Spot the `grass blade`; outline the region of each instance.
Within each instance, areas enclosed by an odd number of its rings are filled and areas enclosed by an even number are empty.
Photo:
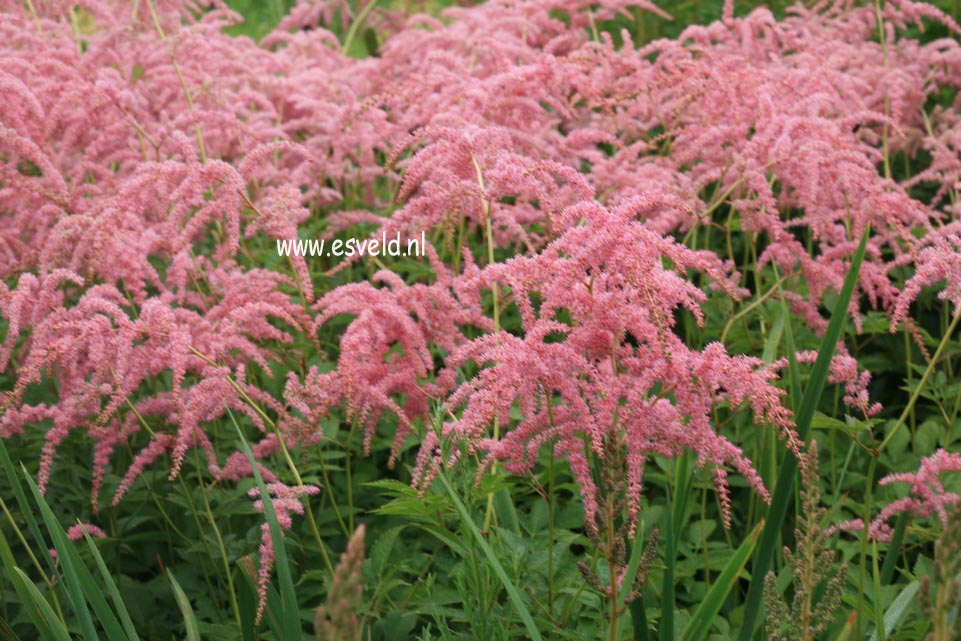
[[[501,525],[509,529],[519,536],[521,532],[518,516],[510,493],[507,488],[500,488],[494,492],[494,500],[495,512]]]
[[[745,609],[745,617],[738,641],[750,641],[760,626],[760,605],[763,601],[763,582],[774,558],[779,530],[787,514],[788,504],[792,497],[797,463],[795,458],[789,456],[784,459],[780,470],[753,567],[749,589],[746,602],[752,606]],[[839,295],[824,336],[809,380],[803,394],[796,418],[796,427],[799,438],[806,442],[810,426],[827,380],[829,367],[840,338],[865,252],[871,229],[867,226],[851,262],[851,266]]]
[[[240,565],[242,580],[238,583],[238,587],[242,621],[242,633],[245,641],[252,641],[256,636],[255,616],[257,605],[257,572],[250,557],[244,557],[238,560]],[[273,586],[268,584],[267,599],[263,619],[276,638],[283,638],[283,629],[281,623],[281,609],[280,598]]]
[[[618,606],[623,607],[626,599],[633,586],[639,568],[643,550],[646,546],[647,541],[645,535],[645,525],[642,520],[637,526],[634,543],[628,565],[627,571],[622,582],[618,598]],[[643,608],[643,599],[639,594],[635,600],[640,603],[640,611],[636,613],[632,606],[630,610],[632,625],[635,630],[635,637],[638,633],[638,626],[642,626],[643,632],[646,636],[646,615]]]
[[[890,541],[881,571],[881,581],[882,585],[889,585],[893,577],[896,565],[901,553],[901,546],[905,533],[908,516],[908,512],[901,512],[898,516],[892,537]]]
[[[674,571],[673,573],[676,553],[673,511],[673,504],[669,491],[666,498],[667,502],[665,513],[665,541],[666,545],[665,556],[665,566],[663,576],[661,606],[661,618],[659,626],[659,641],[674,641],[674,635]]]
[[[85,541],[90,549],[101,576],[102,576],[109,595],[117,612],[125,634],[128,641],[139,641],[139,637],[136,631],[117,586],[112,577],[97,547],[89,533],[84,529],[83,534]]]
[[[681,636],[682,641],[703,641],[709,632],[711,625],[734,586],[740,574],[743,570],[759,539],[764,524],[762,520],[741,544],[727,563],[696,610]]]
[[[274,563],[280,590],[282,622],[285,640],[299,640],[302,636],[302,630],[299,619],[298,603],[285,549],[283,533],[278,521],[271,497],[260,473],[258,464],[241,429],[232,412],[228,408],[227,412],[231,419],[241,440],[242,448],[248,459],[259,489],[264,508],[264,512],[274,547]]]
[[[622,582],[618,602],[620,606],[622,606],[628,594],[631,590],[637,574],[643,550],[646,544],[644,523],[642,520],[637,526],[635,539],[628,565],[627,571]]]
[[[897,625],[909,607],[914,606],[914,599],[920,585],[918,581],[913,581],[902,590],[890,605],[884,614],[883,619],[883,629],[886,637],[893,633]],[[878,637],[878,630],[876,629],[872,634],[870,641],[877,641]]]
[[[442,482],[462,520],[484,553],[508,594],[510,599],[523,622],[532,641],[543,641],[528,608],[524,602],[519,591],[510,580],[486,539],[453,489],[443,472],[437,475]]]
[[[21,484],[19,477],[11,460],[2,439],[0,439],[0,463],[11,485],[17,504],[31,534],[39,550],[46,550],[50,547],[42,535],[38,524],[34,516],[32,506],[27,499],[26,494]],[[51,574],[56,574],[57,568],[50,555],[44,554]]]
[[[18,585],[17,590],[27,607],[28,614],[37,626],[43,638],[49,641],[71,641],[70,636],[44,597],[25,573],[18,567],[14,567],[11,576]]]
[[[26,612],[43,639],[61,641],[70,641],[62,623],[30,580],[16,564],[5,534],[0,528],[0,562],[6,570]]]
[[[120,640],[123,636],[113,636],[121,630],[114,616],[79,555],[34,482],[25,469],[21,466],[27,483],[40,510],[42,518],[56,550],[62,569],[62,575],[69,599],[79,622],[83,636],[86,641],[95,641],[99,639],[88,605],[88,599],[95,610],[105,631],[110,630],[111,634],[110,638]]]
[[[634,636],[634,641],[650,641],[649,626],[647,620],[643,595],[639,595],[629,606]]]
[[[186,631],[186,637],[187,641],[200,641],[200,637],[198,625],[189,600],[171,571],[167,570],[166,574],[170,582],[179,608],[184,620]]]

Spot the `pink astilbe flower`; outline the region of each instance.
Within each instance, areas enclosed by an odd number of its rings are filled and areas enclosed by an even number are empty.
[[[923,459],[917,472],[907,472],[891,474],[881,479],[878,483],[881,487],[897,483],[909,484],[910,488],[908,495],[889,504],[872,520],[868,527],[868,536],[883,542],[891,539],[893,531],[889,524],[891,518],[903,512],[909,512],[920,517],[928,517],[936,513],[944,527],[948,525],[948,508],[961,500],[961,494],[947,490],[940,479],[941,475],[954,472],[961,472],[961,454],[938,449],[934,454]],[[837,528],[846,531],[860,531],[865,526],[860,518],[840,524]]]
[[[276,323],[279,319],[298,329],[304,326],[303,310],[275,289],[281,277],[270,272],[232,271],[218,267],[206,272],[210,293],[187,291],[166,297],[199,307],[205,314],[183,307],[172,307],[158,298],[146,299],[137,318],[131,318],[128,300],[112,286],[100,285],[88,288],[73,307],[54,309],[35,321],[14,388],[3,395],[7,409],[0,424],[4,436],[21,432],[27,424],[51,420],[40,459],[39,487],[45,490],[57,449],[71,431],[83,429],[95,441],[92,501],[94,506],[112,450],[142,429],[138,417],[159,417],[178,428],[172,441],[161,432],[136,460],[114,495],[119,500],[145,465],[167,451],[172,455],[172,475],[178,474],[188,448],[195,445],[205,451],[211,472],[219,473],[218,459],[202,426],[223,416],[226,407],[246,415],[263,432],[268,431],[259,413],[251,407],[244,395],[277,412],[281,405],[245,382],[246,362],[257,363],[266,370],[276,353],[261,346],[268,341],[292,342],[291,334]],[[50,371],[59,376],[59,399],[31,406],[21,403],[24,392]],[[119,418],[145,381],[170,370],[172,389],[136,401],[135,412]],[[60,295],[54,288],[65,276],[60,272],[35,294],[38,310]],[[12,320],[15,338],[18,318],[31,312],[13,294],[8,294],[4,312]],[[35,280],[23,278],[24,291],[36,291]]]
[[[469,125],[455,128],[434,126],[424,128],[419,137],[428,143],[409,160],[396,198],[406,204],[383,222],[382,229],[390,238],[399,233],[405,237],[438,229],[444,231],[448,246],[452,245],[455,233],[462,225],[470,232],[484,229],[489,217],[495,245],[537,250],[557,232],[555,218],[566,206],[593,197],[593,192],[578,172],[549,158],[537,158],[537,151],[517,139],[509,129],[497,127],[480,128]]]
[[[293,524],[292,514],[303,515],[304,507],[300,498],[317,495],[321,489],[311,484],[291,487],[279,482],[266,483],[279,526],[284,530],[289,530]],[[268,523],[263,523],[261,527],[260,562],[258,574],[258,601],[255,622],[259,623],[263,615],[272,566],[275,556],[274,543]],[[264,503],[258,487],[252,487],[247,494],[254,499],[254,507],[259,511],[264,512]]]
[[[842,400],[846,405],[859,411],[865,419],[875,416],[881,411],[882,407],[880,403],[870,403],[868,389],[871,378],[870,372],[863,370],[859,371],[858,361],[844,350],[843,345],[839,345],[837,352],[830,361],[828,379],[828,383],[843,385],[845,393]],[[818,352],[814,350],[808,350],[796,354],[797,363],[812,364],[817,360]],[[782,358],[772,365],[777,368],[784,368],[787,364],[787,358]]]
[[[341,336],[337,373],[322,375],[312,369],[303,387],[293,378],[288,383],[288,399],[300,398],[301,413],[308,416],[314,413],[304,407],[304,401],[310,399],[319,407],[328,408],[336,397],[345,399],[347,417],[365,427],[364,446],[368,451],[380,416],[386,411],[396,416],[398,422],[391,451],[391,466],[413,426],[412,419],[428,416],[431,394],[441,392],[428,379],[435,369],[431,345],[450,352],[464,341],[462,327],[473,326],[489,331],[493,324],[480,313],[480,295],[467,278],[475,272],[469,263],[464,276],[455,284],[453,274],[437,260],[433,250],[428,250],[439,280],[431,285],[407,285],[393,272],[378,271],[373,280],[387,285],[377,289],[368,282],[345,285],[337,288],[316,303],[318,328],[337,315],[348,314],[356,316]],[[403,406],[395,399],[405,398]]]
[[[101,528],[95,525],[87,523],[79,523],[69,527],[66,533],[69,540],[78,541],[84,537],[84,531],[93,538],[105,538],[107,535]]]
[[[6,284],[0,281],[0,314],[7,322],[6,334],[0,354],[0,370],[5,370],[10,360],[17,341],[21,336],[21,331],[37,324],[47,315],[62,306],[64,297],[59,287],[65,283],[72,283],[77,286],[83,286],[83,280],[77,275],[65,270],[56,270],[39,279],[31,273],[24,273],[19,279],[16,287],[11,291]]]
[[[956,310],[961,309],[961,235],[949,234],[935,237],[930,246],[925,248],[919,253],[917,270],[913,276],[909,279],[899,297],[892,316],[891,331],[895,331],[898,322],[905,321],[908,317],[909,308],[923,288],[944,281],[944,287],[939,294],[939,299],[951,302]]]
[[[662,237],[633,220],[642,203],[633,203],[610,212],[596,204],[574,207],[564,217],[584,220],[584,225],[572,226],[538,255],[488,267],[482,275],[486,282],[508,284],[522,317],[523,337],[503,333],[489,334],[457,348],[448,359],[448,375],[469,360],[485,367],[447,399],[449,409],[463,408],[459,418],[444,424],[440,438],[454,437],[466,444],[468,451],[486,452],[486,463],[504,459],[507,471],[523,474],[535,464],[537,451],[551,443],[558,455],[566,456],[581,489],[588,528],[596,528],[599,494],[591,473],[591,457],[603,458],[609,448],[625,449],[627,465],[622,488],[627,500],[628,528],[634,530],[640,505],[641,480],[646,459],[652,455],[674,457],[693,449],[702,465],[711,467],[722,498],[725,522],[730,520],[724,465],[732,465],[766,499],[768,491],[740,449],[715,431],[710,414],[719,403],[735,408],[748,401],[758,422],[769,424],[785,438],[791,450],[801,456],[789,413],[781,404],[782,392],[772,385],[776,374],[755,358],[731,356],[716,342],[699,353],[688,348],[672,331],[676,310],[686,308],[700,321],[705,294],[682,277],[690,269],[702,270],[718,285],[737,295],[725,266],[711,253],[695,252]],[[437,474],[436,436],[430,434],[422,447],[414,480],[423,486]],[[488,436],[489,426],[496,420],[509,429],[497,441]],[[509,415],[516,402],[523,419],[514,424]]]

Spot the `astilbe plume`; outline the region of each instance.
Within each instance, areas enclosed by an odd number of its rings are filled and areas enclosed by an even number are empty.
[[[915,273],[908,281],[899,296],[892,317],[891,331],[895,331],[897,323],[908,319],[909,308],[923,288],[942,282],[946,283],[939,294],[940,299],[948,301],[954,306],[956,314],[961,310],[961,237],[953,233],[935,236],[930,245],[919,252],[917,269]]]
[[[468,326],[490,331],[493,323],[482,315],[476,268],[468,258],[463,274],[456,278],[438,259],[432,249],[427,249],[438,280],[431,284],[406,284],[393,272],[379,271],[372,278],[386,287],[376,287],[366,282],[339,286],[316,303],[315,331],[335,317],[344,314],[355,316],[341,336],[338,364],[335,372],[322,374],[312,367],[302,385],[295,377],[289,378],[285,394],[289,402],[308,422],[292,417],[288,419],[301,425],[312,425],[332,406],[344,400],[347,417],[364,427],[364,448],[369,450],[374,431],[385,411],[395,415],[397,422],[390,459],[391,466],[413,426],[413,420],[426,418],[430,409],[430,399],[445,392],[430,380],[436,374],[432,348],[450,352],[466,340],[462,333]]]
[[[813,10],[794,8],[799,15],[779,22],[765,9],[705,27],[691,26],[675,41],[661,41],[639,48],[614,49],[610,39],[588,45],[567,60],[570,81],[589,106],[594,138],[615,148],[609,159],[595,150],[582,156],[591,164],[587,175],[602,196],[615,202],[661,183],[671,185],[688,206],[657,217],[660,230],[685,229],[701,221],[696,213],[705,209],[697,194],[712,183],[722,198],[729,197],[742,229],[763,239],[760,263],[774,262],[782,271],[803,276],[805,287],[786,292],[795,310],[819,331],[827,326],[817,309],[828,289],[838,290],[848,269],[847,261],[867,223],[874,229],[859,287],[873,305],[890,312],[898,292],[892,270],[911,261],[921,243],[912,232],[932,230],[933,210],[910,197],[905,188],[880,175],[882,132],[889,148],[910,151],[921,135],[920,106],[938,85],[946,59],[959,50],[954,40],[921,46],[912,40],[898,40],[892,33],[886,44],[889,63],[881,66],[880,44],[869,42],[877,26],[872,8],[836,5]],[[886,3],[885,20],[903,24],[902,3]],[[569,124],[585,135],[583,111]],[[850,312],[857,325],[859,296],[854,296]],[[811,254],[802,241],[806,235],[816,249]],[[928,16],[953,24],[941,14]]]
[[[78,541],[84,538],[84,533],[89,534],[91,538],[104,538],[108,535],[99,527],[89,523],[78,523],[67,529],[66,534],[67,538],[72,541]],[[52,559],[57,560],[59,556],[55,548],[49,548],[48,553]]]
[[[4,64],[0,140],[0,262],[3,276],[19,275],[15,288],[5,283],[0,290],[0,313],[9,324],[0,358],[3,369],[16,372],[13,388],[3,392],[2,434],[6,438],[36,424],[47,430],[39,481],[45,489],[57,448],[70,431],[83,430],[94,441],[92,501],[95,507],[112,452],[146,429],[152,436],[114,491],[116,503],[147,465],[170,453],[176,475],[190,446],[204,449],[210,471],[220,478],[236,478],[243,465],[231,454],[223,470],[204,429],[229,407],[247,415],[263,432],[269,428],[251,401],[277,413],[281,404],[246,382],[250,362],[265,370],[278,356],[274,345],[288,343],[310,325],[304,310],[289,299],[292,280],[275,272],[244,267],[236,261],[242,236],[290,237],[310,204],[330,202],[332,190],[314,187],[325,167],[307,150],[284,140],[277,104],[250,84],[251,70],[270,63],[272,55],[248,40],[229,38],[219,30],[238,18],[221,8],[170,2],[151,3],[156,15],[118,3],[89,2],[79,9],[64,3],[45,3],[38,13],[14,2],[0,21]],[[24,393],[46,377],[56,380],[59,399],[24,404]],[[309,302],[313,287],[304,263],[294,263],[297,284]],[[263,457],[277,449],[273,434],[254,446]],[[308,443],[316,435],[287,432],[284,436]],[[154,384],[167,371],[173,383],[165,389]]]
[[[197,444],[206,452],[211,472],[219,472],[217,457],[202,425],[221,417],[228,406],[248,416],[264,432],[268,427],[247,400],[252,396],[276,409],[278,404],[246,384],[246,363],[253,362],[265,368],[277,355],[261,346],[262,341],[291,341],[290,334],[269,321],[276,317],[298,328],[304,324],[295,317],[302,311],[274,289],[279,277],[271,272],[231,271],[220,267],[206,271],[209,293],[189,292],[170,296],[171,303],[180,297],[183,307],[173,307],[159,298],[147,298],[134,319],[127,299],[113,286],[99,285],[87,289],[72,307],[60,307],[34,322],[14,389],[4,394],[5,412],[1,423],[4,436],[20,433],[27,425],[46,420],[52,421],[41,458],[39,486],[45,489],[56,449],[71,430],[84,429],[95,442],[92,501],[95,508],[111,451],[143,428],[144,419],[156,416],[177,428],[175,434],[155,431],[151,443],[136,460],[115,492],[117,501],[145,466],[167,451],[173,456],[173,476],[179,471],[188,447]],[[56,371],[60,379],[59,400],[26,405],[21,398],[29,387],[40,382],[43,373]],[[171,371],[172,389],[149,395],[137,394],[143,384],[165,371]],[[14,320],[31,311],[9,296],[10,318]],[[16,290],[35,291],[37,282],[25,276]],[[58,290],[48,291],[35,302],[43,306]],[[55,284],[67,274],[49,280]],[[75,285],[83,281],[71,276]]]
[[[314,621],[314,633],[317,641],[359,641],[361,637],[361,629],[358,618],[358,612],[363,591],[361,571],[364,557],[365,526],[361,523],[350,537],[347,547],[334,571],[325,604],[317,608]]]
[[[279,482],[273,482],[266,485],[278,524],[282,530],[289,530],[293,524],[292,514],[303,515],[304,508],[301,498],[318,494],[321,490],[315,485],[302,485],[291,487]],[[264,612],[272,565],[275,557],[275,544],[283,545],[283,541],[275,542],[271,536],[269,524],[265,522],[261,526],[260,562],[257,579],[258,591],[258,602],[255,620],[259,624]],[[264,513],[264,502],[258,487],[252,487],[247,494],[254,499],[254,508]]]
[[[73,541],[77,541],[83,538],[85,532],[93,538],[105,538],[107,535],[101,528],[95,525],[87,523],[79,523],[72,526],[66,532],[67,538]]]
[[[859,411],[863,418],[867,419],[877,415],[882,409],[881,403],[870,403],[868,387],[872,376],[868,371],[859,371],[858,363],[856,359],[848,354],[844,348],[843,344],[839,344],[835,354],[830,361],[827,382],[831,384],[843,385],[844,395],[841,400],[848,406]],[[807,364],[812,364],[817,360],[818,352],[813,350],[806,350],[795,354],[796,363]],[[775,367],[785,367],[788,363],[788,358],[776,360]]]
[[[505,128],[466,126],[456,128],[432,126],[421,131],[418,138],[429,141],[408,163],[397,197],[406,204],[383,223],[383,229],[390,238],[397,233],[407,236],[419,230],[442,229],[450,247],[459,228],[466,228],[459,232],[483,230],[489,219],[494,245],[501,247],[514,247],[524,251],[534,251],[552,238],[557,224],[554,220],[562,210],[571,204],[592,198],[593,192],[578,172],[549,158],[538,158],[537,150],[524,148],[524,141],[516,141],[516,134]]]
[[[535,464],[538,450],[547,445],[567,458],[581,491],[589,530],[597,527],[599,492],[591,475],[592,458],[604,459],[610,449],[626,451],[626,469],[618,491],[625,493],[628,530],[632,532],[637,521],[644,464],[649,455],[673,457],[691,449],[713,471],[727,524],[731,516],[724,466],[731,465],[764,497],[768,495],[759,477],[739,448],[715,431],[710,412],[721,403],[735,408],[748,401],[758,421],[777,429],[794,453],[799,453],[789,413],[781,404],[782,392],[772,385],[776,375],[755,358],[729,355],[717,342],[698,352],[687,347],[672,330],[676,311],[686,308],[700,323],[704,293],[683,277],[690,268],[704,272],[717,286],[737,295],[725,266],[711,252],[694,252],[645,228],[633,220],[639,209],[658,206],[659,202],[633,202],[611,212],[595,203],[572,207],[564,217],[585,222],[569,229],[537,255],[490,266],[481,274],[485,283],[509,285],[522,318],[523,336],[499,332],[468,342],[451,353],[442,380],[470,360],[483,367],[446,400],[451,411],[462,407],[459,417],[444,424],[439,438],[453,437],[466,444],[467,452],[484,451],[487,464],[503,459],[508,472],[525,473]],[[437,474],[437,435],[428,434],[418,459],[414,482],[425,485]],[[493,421],[512,426],[498,440],[487,435]],[[510,410],[517,403],[523,419],[511,425]]]
[[[961,471],[961,454],[938,449],[934,454],[922,460],[917,472],[904,472],[887,475],[878,482],[881,487],[896,483],[909,485],[909,492],[907,496],[893,501],[883,508],[868,526],[868,533],[870,537],[883,542],[891,539],[893,531],[889,524],[891,518],[905,512],[921,517],[929,517],[936,513],[945,529],[949,525],[949,508],[961,502],[961,494],[948,490],[941,479],[941,475]],[[838,528],[848,531],[861,531],[865,526],[860,518],[841,523]]]

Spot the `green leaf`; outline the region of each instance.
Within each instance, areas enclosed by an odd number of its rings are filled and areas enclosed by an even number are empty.
[[[454,491],[445,475],[442,471],[438,475],[461,517],[462,521],[471,533],[477,543],[481,548],[508,594],[511,601],[518,613],[532,641],[542,641],[539,631],[517,587],[512,583],[487,540],[475,523],[464,505]]]
[[[741,544],[712,585],[709,591],[694,613],[690,621],[681,636],[682,641],[703,641],[706,637],[711,625],[734,586],[755,547],[765,522],[761,521]]]
[[[102,594],[79,555],[34,482],[27,473],[25,468],[21,466],[26,481],[40,510],[42,518],[51,537],[63,570],[62,574],[71,605],[78,618],[83,636],[86,641],[97,641],[99,637],[94,626],[92,617],[88,608],[88,599],[110,639],[120,640],[124,638],[122,630]]]
[[[797,462],[794,457],[787,456],[781,466],[753,567],[746,603],[753,605],[747,609],[738,641],[750,641],[760,626],[759,615],[762,609],[764,580],[775,554],[780,528],[787,514],[788,503],[793,499]],[[800,440],[806,442],[816,410],[827,381],[830,364],[836,350],[847,315],[848,307],[854,292],[870,233],[870,226],[867,226],[851,262],[850,268],[834,308],[807,385],[804,390],[796,417],[797,432]]]
[[[187,641],[200,641],[200,637],[198,625],[192,608],[186,595],[177,581],[172,572],[168,570],[166,573],[171,585],[179,608],[183,617],[185,625]]]
[[[868,423],[847,417],[845,421],[832,417],[830,417],[818,411],[811,420],[811,429],[831,429],[840,431],[851,436],[855,436],[866,429],[872,424],[877,422],[873,420]]]
[[[919,581],[913,581],[902,590],[890,605],[884,614],[883,621],[885,637],[889,637],[894,631],[897,625],[909,607],[914,604],[914,598],[919,588]],[[870,641],[877,641],[878,635],[877,628],[872,634]]]
[[[260,473],[256,460],[243,433],[232,412],[226,409],[241,440],[242,448],[248,459],[259,489],[264,508],[264,512],[273,544],[274,552],[274,563],[280,589],[282,621],[285,639],[291,641],[299,640],[303,633],[300,625],[298,605],[290,568],[287,557],[282,530],[278,522],[272,499]]]

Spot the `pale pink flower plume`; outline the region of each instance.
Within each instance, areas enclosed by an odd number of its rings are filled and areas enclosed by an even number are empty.
[[[66,533],[69,540],[74,541],[78,541],[83,538],[85,532],[93,538],[105,538],[107,535],[101,528],[95,525],[87,523],[79,523],[70,527]]]
[[[284,530],[289,530],[293,524],[292,514],[304,515],[304,507],[300,498],[317,495],[321,489],[312,485],[306,485],[291,487],[279,482],[267,483],[267,487],[279,526]],[[255,620],[258,624],[263,616],[272,566],[275,556],[274,542],[271,536],[269,526],[266,522],[261,525],[261,543],[259,547],[260,559],[258,575],[258,602]],[[254,507],[259,511],[264,512],[264,505],[259,487],[253,487],[248,492],[248,496],[255,498]]]
[[[909,512],[915,516],[925,518],[937,513],[943,527],[947,527],[949,507],[961,501],[961,494],[948,490],[943,484],[941,476],[945,474],[961,472],[961,454],[938,449],[933,455],[922,459],[919,469],[915,472],[894,473],[884,477],[877,483],[881,486],[896,484],[906,484],[910,487],[908,495],[885,506],[868,526],[868,536],[883,542],[891,540],[893,530],[889,523],[892,518],[904,512]],[[838,530],[858,532],[864,529],[863,519],[855,519],[836,526]]]

